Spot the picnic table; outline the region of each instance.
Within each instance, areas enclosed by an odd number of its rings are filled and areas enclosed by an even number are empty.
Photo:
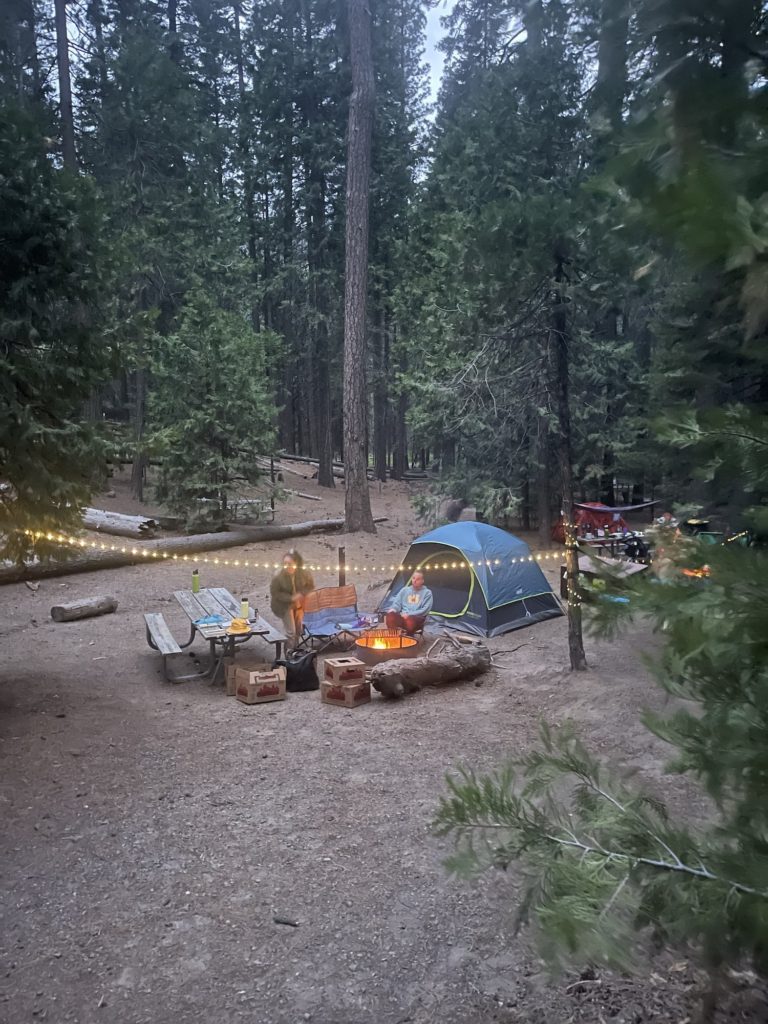
[[[182,681],[199,678],[209,678],[212,683],[217,680],[225,657],[235,657],[236,648],[257,635],[275,646],[275,658],[281,658],[287,637],[281,630],[274,627],[249,606],[249,629],[247,633],[229,634],[228,629],[232,619],[240,617],[240,603],[226,588],[203,588],[197,594],[190,590],[175,591],[173,596],[190,621],[190,633],[187,641],[180,645],[171,633],[161,613],[145,613],[147,644],[163,656],[163,668],[166,679],[170,678],[167,671],[167,656],[182,653],[184,648],[189,647],[198,635],[209,643],[209,665],[204,671],[173,677],[173,681]]]
[[[580,538],[580,543],[596,549],[599,554],[604,551],[609,551],[610,557],[614,558],[622,551],[625,545],[635,537],[642,537],[642,534],[632,533],[625,534],[612,534],[601,537]]]

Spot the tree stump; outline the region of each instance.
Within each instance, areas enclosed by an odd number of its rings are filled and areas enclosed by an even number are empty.
[[[372,685],[382,696],[397,698],[418,691],[425,685],[434,686],[458,680],[469,680],[485,673],[491,668],[491,653],[485,645],[477,643],[465,646],[457,644],[434,655],[427,654],[423,657],[385,662],[372,668],[370,679]]]

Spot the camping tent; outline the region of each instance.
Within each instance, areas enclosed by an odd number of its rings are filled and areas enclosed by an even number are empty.
[[[402,564],[405,568],[396,575],[380,607],[385,610],[389,599],[405,585],[416,568],[422,569],[434,599],[432,618],[445,626],[484,636],[495,636],[549,618],[563,614],[559,603],[537,563],[531,560],[530,551],[525,543],[507,532],[484,523],[467,521],[442,526],[413,541]]]

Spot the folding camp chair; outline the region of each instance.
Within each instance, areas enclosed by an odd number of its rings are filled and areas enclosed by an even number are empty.
[[[297,648],[315,649],[320,652],[331,646],[342,644],[348,647],[360,635],[370,627],[370,623],[362,619],[357,609],[357,595],[355,586],[350,584],[342,587],[330,587],[318,589],[306,595],[304,603],[304,614],[302,634]]]

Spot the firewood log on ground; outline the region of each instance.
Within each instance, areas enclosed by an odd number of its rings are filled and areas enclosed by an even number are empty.
[[[418,691],[425,685],[435,686],[454,681],[473,679],[491,670],[491,652],[483,643],[463,645],[450,638],[436,640],[439,650],[432,654],[434,646],[422,657],[384,662],[374,667],[370,675],[371,684],[382,696],[397,698]]]

